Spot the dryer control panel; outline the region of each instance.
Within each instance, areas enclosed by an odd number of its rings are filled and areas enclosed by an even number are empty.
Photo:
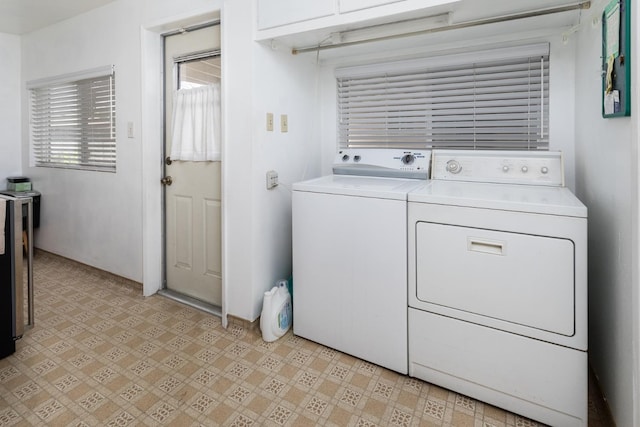
[[[464,150],[433,150],[433,157],[431,178],[438,180],[462,181],[554,186],[564,186],[564,167],[562,153],[557,151],[534,152],[514,151],[486,151]]]
[[[429,171],[431,156],[431,150],[375,149],[344,149],[337,152],[332,169],[334,174],[405,178],[427,179],[429,175]]]

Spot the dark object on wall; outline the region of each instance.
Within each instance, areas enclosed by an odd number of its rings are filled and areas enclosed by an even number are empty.
[[[602,17],[602,117],[607,118],[630,116],[631,112],[631,73],[630,68],[631,62],[630,51],[631,35],[630,0],[613,0],[605,7]]]

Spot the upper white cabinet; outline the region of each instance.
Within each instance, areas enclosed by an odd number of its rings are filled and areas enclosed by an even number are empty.
[[[258,30],[262,30],[275,27],[333,15],[335,12],[335,0],[258,0]]]
[[[257,0],[257,21],[255,39],[259,41],[276,39],[292,46],[313,45],[327,39],[332,33],[364,26],[444,13],[453,4],[460,3],[460,0]]]

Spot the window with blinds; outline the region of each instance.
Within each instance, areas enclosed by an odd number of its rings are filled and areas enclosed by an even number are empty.
[[[521,149],[525,150],[548,149],[549,85],[549,44],[543,44],[422,59],[341,69],[336,71],[337,83],[338,138],[340,148],[410,148]]]
[[[31,135],[33,156],[36,166],[69,168],[112,172],[116,172],[115,75],[110,66],[107,73],[93,71],[89,77],[82,75],[80,79],[67,81],[63,78],[55,78],[28,84],[31,99],[30,112]]]

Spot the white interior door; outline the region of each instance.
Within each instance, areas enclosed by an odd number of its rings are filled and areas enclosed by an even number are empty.
[[[222,269],[221,254],[221,161],[187,161],[171,159],[165,161],[165,175],[163,180],[165,191],[165,221],[166,289],[217,306],[221,306]],[[165,108],[165,160],[171,152],[172,138],[173,99],[176,90],[195,87],[220,82],[220,26],[216,25],[192,31],[165,37]]]

